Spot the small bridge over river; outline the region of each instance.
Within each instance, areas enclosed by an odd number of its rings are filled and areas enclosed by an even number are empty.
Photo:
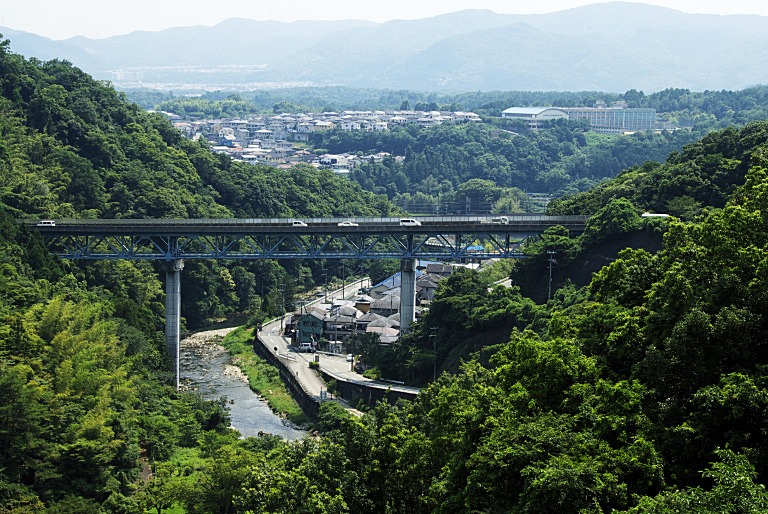
[[[562,226],[574,233],[584,231],[587,216],[549,216],[533,214],[513,214],[508,215],[399,218],[290,218],[204,219],[111,219],[22,220],[29,228],[40,232],[51,252],[65,259],[105,260],[109,259],[156,260],[166,262],[166,341],[178,375],[180,324],[180,275],[186,259],[372,259],[395,258],[401,260],[401,331],[405,332],[415,318],[416,260],[452,261],[526,257],[522,250],[527,242],[553,226]]]

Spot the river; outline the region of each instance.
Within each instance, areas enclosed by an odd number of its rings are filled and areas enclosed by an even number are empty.
[[[224,328],[194,333],[180,341],[180,381],[183,387],[198,390],[206,399],[215,400],[225,396],[229,404],[232,428],[236,429],[245,437],[263,434],[273,434],[288,440],[298,440],[308,432],[293,427],[280,417],[272,412],[266,401],[251,390],[244,375],[238,367],[233,365],[230,355],[225,348],[216,343],[232,328]]]

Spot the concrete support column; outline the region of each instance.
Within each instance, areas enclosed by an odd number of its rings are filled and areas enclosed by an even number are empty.
[[[167,261],[165,290],[166,294],[165,304],[166,312],[166,321],[165,332],[168,351],[170,356],[175,377],[176,388],[179,389],[179,364],[180,342],[180,321],[181,299],[181,271],[184,266],[184,261],[181,259],[171,261]]]
[[[416,283],[416,259],[411,258],[401,260],[401,294],[400,317],[400,331],[401,335],[408,332],[411,324],[415,321]]]

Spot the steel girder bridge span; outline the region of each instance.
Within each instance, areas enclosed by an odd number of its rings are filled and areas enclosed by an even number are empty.
[[[107,260],[111,259],[156,260],[166,262],[166,340],[175,368],[178,386],[180,323],[180,277],[185,259],[372,259],[395,258],[401,260],[401,332],[406,332],[415,318],[416,260],[454,261],[524,257],[523,247],[549,227],[561,225],[573,232],[584,231],[586,216],[507,215],[491,217],[472,216],[462,217],[380,218],[250,219],[151,219],[87,220],[24,220],[29,227],[40,232],[51,252],[65,259]]]

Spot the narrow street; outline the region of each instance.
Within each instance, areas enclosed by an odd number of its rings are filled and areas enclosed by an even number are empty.
[[[327,386],[317,372],[309,367],[309,362],[317,359],[322,369],[339,380],[380,385],[381,387],[396,390],[400,389],[411,392],[418,392],[418,388],[414,388],[395,384],[376,382],[352,371],[352,363],[347,361],[345,354],[331,354],[323,352],[311,353],[296,352],[291,346],[289,337],[281,334],[281,329],[288,318],[288,313],[281,324],[281,319],[274,320],[264,325],[258,334],[258,338],[268,349],[276,354],[287,369],[296,376],[304,390],[314,397],[321,397],[321,391],[327,391]],[[353,296],[364,283],[370,283],[369,279],[365,278],[351,283],[345,286],[343,292],[346,297]],[[329,301],[342,298],[342,289],[328,292]],[[308,306],[321,303],[323,299],[318,299],[306,304]],[[345,402],[341,401],[344,406],[358,414],[360,413],[348,406]]]
[[[303,388],[313,396],[319,397],[322,390],[326,389],[326,386],[315,370],[309,368],[309,361],[314,358],[316,354],[308,353],[300,353],[293,350],[290,345],[290,338],[280,334],[281,325],[280,320],[276,320],[264,325],[258,335],[259,338],[266,347],[277,354],[281,361],[292,373],[296,375]]]

